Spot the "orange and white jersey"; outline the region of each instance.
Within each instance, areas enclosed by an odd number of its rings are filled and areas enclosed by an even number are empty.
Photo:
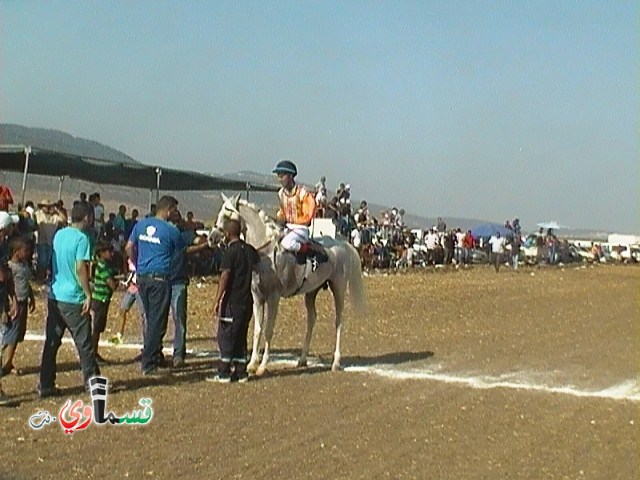
[[[283,220],[289,224],[309,226],[315,215],[316,206],[316,202],[313,194],[309,193],[304,187],[296,185],[290,193],[283,188],[278,191],[279,205],[279,210],[277,214],[278,220]]]

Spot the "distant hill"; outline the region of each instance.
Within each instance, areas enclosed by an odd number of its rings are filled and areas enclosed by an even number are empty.
[[[120,151],[92,140],[76,137],[61,131],[49,129],[29,127],[11,124],[0,124],[0,144],[9,145],[24,145],[76,155],[127,163],[136,164],[140,163]]]
[[[10,124],[0,124],[0,144],[23,145],[127,163],[139,163],[124,153],[95,141],[77,137],[57,130],[28,127]],[[67,205],[71,204],[81,191],[89,193],[100,192],[107,211],[114,212],[121,203],[144,212],[148,210],[149,195],[147,191],[117,186],[99,185],[72,179],[65,179],[62,198]],[[221,206],[220,192],[195,192],[172,192],[180,201],[182,211],[193,211],[197,218],[210,223]],[[58,179],[30,174],[28,181],[27,199],[38,201],[45,197],[52,199],[58,198]],[[222,175],[229,179],[268,184],[278,184],[273,174],[264,174],[252,171],[241,171]],[[427,228],[436,224],[436,217],[424,217],[411,214],[409,206],[398,203],[397,208],[403,208],[409,212],[405,216],[405,223],[412,228]],[[271,214],[275,214],[277,206],[276,194],[270,193],[250,192],[250,199]],[[16,203],[20,201],[19,195],[22,179],[21,173],[3,172],[0,165],[0,184],[8,185],[12,189]],[[468,229],[487,222],[481,219],[445,217],[448,228]],[[565,236],[585,238],[599,238],[606,236],[606,232],[596,232],[584,230],[571,230],[560,232]],[[352,199],[355,207],[363,198],[368,201],[370,213],[379,217],[380,212],[393,207],[374,203],[371,198],[365,197]],[[306,184],[312,186],[314,182]]]

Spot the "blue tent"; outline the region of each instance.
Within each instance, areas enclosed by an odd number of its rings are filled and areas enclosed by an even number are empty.
[[[489,238],[499,232],[503,237],[508,238],[513,236],[513,232],[502,225],[494,223],[489,223],[474,227],[471,231],[474,238]]]

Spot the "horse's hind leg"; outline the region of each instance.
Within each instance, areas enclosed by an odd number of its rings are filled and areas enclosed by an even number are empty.
[[[320,290],[316,290],[305,294],[305,305],[307,313],[307,326],[300,357],[298,363],[298,367],[307,367],[307,357],[309,350],[314,326],[316,321],[317,315],[316,305],[315,304],[317,295]]]
[[[335,311],[336,341],[333,363],[332,364],[332,371],[336,372],[341,370],[341,360],[340,345],[341,341],[342,319],[344,307],[345,293],[346,287],[345,282],[341,282],[335,283],[331,282],[330,285],[334,298]]]
[[[264,307],[265,305],[263,301],[258,302],[254,301],[253,310],[254,326],[253,343],[253,347],[249,364],[246,369],[250,372],[256,372],[260,360],[259,347],[262,330],[262,326],[264,319]]]

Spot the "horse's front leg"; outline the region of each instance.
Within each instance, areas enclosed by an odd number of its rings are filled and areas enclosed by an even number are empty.
[[[266,316],[264,324],[265,346],[261,362],[256,372],[256,375],[260,376],[264,374],[269,360],[271,340],[273,335],[278,308],[279,297],[275,296],[271,296],[267,299],[266,306]]]
[[[305,337],[304,339],[300,357],[298,363],[298,367],[307,367],[307,359],[314,326],[317,318],[316,299],[319,290],[316,290],[305,294],[305,305],[307,313],[307,324]]]
[[[261,300],[258,301],[254,300],[253,309],[254,326],[253,343],[253,347],[249,363],[247,367],[248,371],[252,373],[256,372],[260,360],[259,347],[262,330],[262,326],[264,319],[265,302]]]

